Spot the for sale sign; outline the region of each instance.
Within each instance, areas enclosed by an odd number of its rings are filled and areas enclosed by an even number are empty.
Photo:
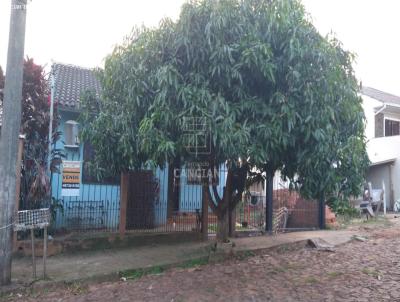
[[[63,161],[62,185],[62,196],[79,196],[80,186],[80,161]]]

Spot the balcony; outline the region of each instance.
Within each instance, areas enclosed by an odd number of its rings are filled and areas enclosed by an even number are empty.
[[[381,137],[371,139],[367,143],[367,151],[372,165],[382,164],[389,162],[396,160],[395,159],[400,157],[400,135],[395,136]]]

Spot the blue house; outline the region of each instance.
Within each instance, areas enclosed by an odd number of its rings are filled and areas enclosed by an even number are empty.
[[[101,92],[101,85],[92,70],[76,66],[56,63],[52,67],[51,75],[52,85],[51,89],[52,101],[57,110],[54,114],[60,116],[58,130],[62,135],[53,147],[64,151],[65,157],[60,168],[60,173],[52,173],[51,178],[52,197],[63,205],[63,210],[58,210],[55,226],[58,230],[74,231],[87,231],[92,230],[117,231],[120,223],[120,202],[121,198],[120,181],[120,176],[99,180],[91,174],[87,164],[93,156],[93,149],[89,143],[81,142],[79,138],[79,131],[80,127],[78,120],[80,109],[80,97],[85,91],[90,90],[99,96]],[[161,169],[144,171],[132,178],[132,187],[140,191],[134,193],[136,198],[126,213],[127,228],[136,229],[151,229],[163,231],[173,227],[179,230],[179,222],[193,223],[196,211],[201,209],[202,191],[200,184],[186,175],[173,182],[180,187],[172,217],[168,213],[168,167]],[[223,172],[218,179],[220,184],[225,183],[225,176]],[[142,191],[151,182],[150,195]],[[217,188],[222,193],[222,185]],[[147,179],[146,185],[142,182]]]

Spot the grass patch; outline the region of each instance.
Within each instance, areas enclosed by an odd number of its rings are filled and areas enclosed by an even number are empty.
[[[210,293],[215,293],[215,287],[207,287],[205,290]]]
[[[300,270],[305,268],[305,266],[301,264],[295,263],[287,263],[287,264],[283,266],[288,270]]]
[[[306,243],[305,241],[299,241],[299,242],[284,244],[282,244],[276,247],[271,248],[274,252],[278,254],[282,254],[303,249],[305,247]]]
[[[276,250],[279,253],[284,253],[290,251],[289,246],[285,244],[282,245],[277,247]]]
[[[368,219],[364,219],[362,223],[364,224],[377,225],[381,225],[385,227],[389,227],[393,225],[392,224],[387,218],[382,216],[378,216],[378,217]]]
[[[148,275],[159,275],[163,273],[169,268],[171,268],[171,266],[155,266],[153,267],[145,268],[128,270],[121,272],[120,273],[120,277],[126,278],[126,280],[136,280]],[[204,258],[200,258],[186,261],[176,267],[183,269],[187,269],[201,266],[205,265],[209,263],[208,258],[209,257],[202,257]]]
[[[341,272],[335,271],[331,271],[333,272],[328,272],[328,277],[333,279],[343,275],[343,273]]]
[[[374,277],[378,277],[380,275],[379,271],[375,270],[376,269],[363,268],[362,271],[364,274]]]
[[[198,258],[200,259],[195,259],[187,261],[177,267],[185,269],[201,266],[208,264],[208,258]]]
[[[307,277],[304,279],[305,283],[312,284],[318,283],[318,281],[315,277],[311,276],[310,276],[308,277]]]
[[[128,270],[120,273],[120,276],[125,278],[128,280],[135,280],[143,277],[147,275],[158,275],[164,272],[165,271],[165,267],[161,266],[155,266],[150,268],[138,269]]]
[[[336,219],[340,227],[340,228],[345,229],[349,227],[360,227],[364,226],[373,227],[380,227],[387,228],[392,226],[392,223],[388,218],[381,215],[367,219],[366,219],[365,215],[356,217],[351,217],[344,215],[337,215]]]
[[[289,270],[285,267],[274,267],[271,271],[270,273],[272,274],[276,274],[283,273]]]
[[[236,254],[236,259],[240,260],[244,260],[248,258],[252,257],[256,255],[253,251],[244,251]]]
[[[87,292],[88,291],[88,287],[78,282],[74,282],[66,284],[66,290],[70,293],[74,295],[81,295]]]
[[[209,232],[213,232],[216,233],[217,231],[217,224],[209,224],[208,227]]]

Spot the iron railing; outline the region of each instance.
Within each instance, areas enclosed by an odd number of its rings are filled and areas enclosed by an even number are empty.
[[[308,200],[304,199],[295,191],[291,191],[287,189],[273,190],[273,232],[317,229],[319,227],[318,222],[318,202],[313,200]],[[266,212],[266,201],[265,196],[256,196],[256,202],[253,197],[252,202],[247,199],[238,204],[235,211],[236,219],[236,231],[264,231],[266,226],[265,222]]]
[[[108,200],[100,200],[96,201],[90,200],[79,200],[75,201],[72,201],[65,205],[56,213],[54,224],[54,228],[58,233],[73,232],[114,232],[118,231],[120,209],[119,204]]]

